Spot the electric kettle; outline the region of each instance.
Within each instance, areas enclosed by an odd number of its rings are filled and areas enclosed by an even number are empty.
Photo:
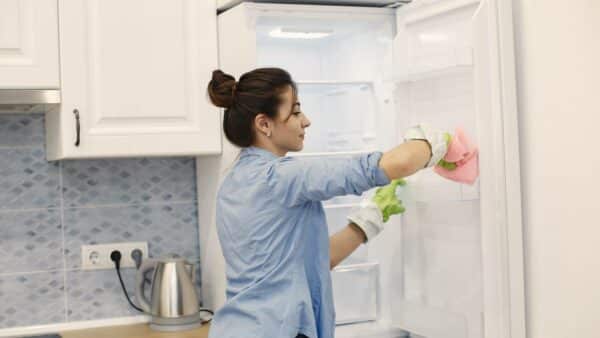
[[[191,329],[201,326],[202,322],[198,297],[194,285],[195,275],[194,266],[183,258],[173,257],[150,259],[143,261],[137,272],[135,296],[141,309],[152,316],[150,328],[160,331],[175,331]],[[150,299],[146,298],[145,291],[145,286],[148,282],[146,275],[152,268],[154,271],[150,282],[151,288]]]

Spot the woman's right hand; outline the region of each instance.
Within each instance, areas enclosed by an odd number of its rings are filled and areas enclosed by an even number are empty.
[[[391,150],[384,153],[379,162],[379,166],[390,180],[406,177],[411,175],[424,168],[431,167],[437,164],[446,155],[450,134],[433,129],[424,124],[420,124],[409,129],[404,136],[405,142],[399,145]]]
[[[451,137],[449,133],[431,128],[428,124],[419,124],[408,129],[404,136],[404,140],[423,140],[427,142],[430,147],[431,155],[426,167],[432,167],[438,164],[443,158],[447,152]]]

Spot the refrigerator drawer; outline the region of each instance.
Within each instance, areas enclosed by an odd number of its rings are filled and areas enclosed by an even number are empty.
[[[336,324],[342,324],[369,321],[378,319],[379,295],[379,263],[365,263],[363,264],[348,265],[336,267],[332,272],[332,276],[333,290],[336,314]]]

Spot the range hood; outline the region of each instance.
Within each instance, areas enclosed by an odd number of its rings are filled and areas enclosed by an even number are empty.
[[[299,4],[311,5],[315,4],[324,5],[353,6],[374,7],[398,7],[409,3],[413,0],[245,0],[218,0],[218,11],[222,12],[240,3],[244,2],[267,3]]]
[[[0,89],[0,113],[39,113],[48,112],[58,108],[61,101],[60,90],[52,89]]]

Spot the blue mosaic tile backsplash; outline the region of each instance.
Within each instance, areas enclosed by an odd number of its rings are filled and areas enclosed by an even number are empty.
[[[16,327],[130,316],[139,314],[125,300],[115,270],[81,271],[81,245],[115,242],[147,241],[151,258],[174,253],[186,258],[196,266],[198,293],[200,289],[199,245],[196,195],[195,158],[145,158],[59,161],[51,162],[46,161],[44,114],[30,115],[0,115],[0,329]],[[122,274],[129,293],[133,298],[135,269],[123,269]]]

